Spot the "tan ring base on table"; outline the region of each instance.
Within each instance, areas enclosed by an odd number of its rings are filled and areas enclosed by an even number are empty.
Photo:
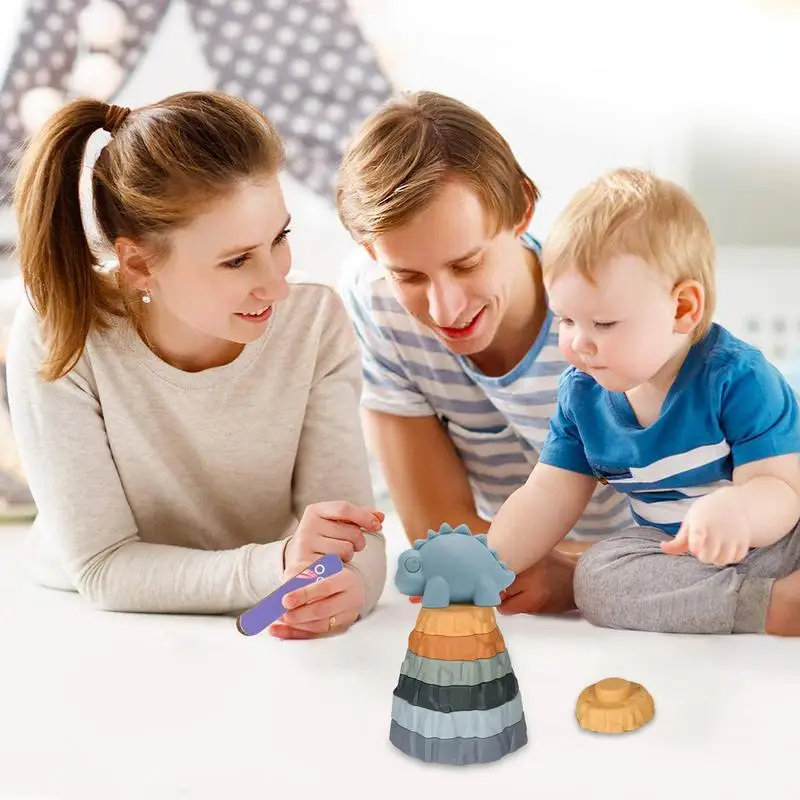
[[[653,719],[655,710],[653,698],[645,688],[639,684],[620,678],[606,678],[589,686],[580,693],[576,705],[576,717],[580,727],[586,730],[599,733],[623,733],[638,729]]]

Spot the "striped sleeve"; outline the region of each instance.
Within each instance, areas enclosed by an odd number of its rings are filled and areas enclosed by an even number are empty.
[[[350,271],[344,275],[339,289],[354,327],[361,349],[362,372],[364,380],[361,402],[362,407],[398,416],[411,417],[431,416],[436,414],[418,385],[408,372],[393,340],[387,334],[392,330],[385,320],[380,319],[380,306],[372,288],[374,284],[369,282],[362,272]]]

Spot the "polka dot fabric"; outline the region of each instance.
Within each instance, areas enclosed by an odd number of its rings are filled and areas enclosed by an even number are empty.
[[[331,199],[335,175],[345,144],[353,129],[391,93],[391,86],[349,10],[346,0],[187,0],[190,17],[199,34],[204,56],[217,77],[218,89],[242,97],[263,110],[275,122],[286,142],[288,172],[315,192]],[[27,90],[42,85],[63,89],[76,54],[77,16],[89,0],[30,0],[18,43],[0,94],[0,193],[5,198],[13,181],[12,166],[25,134],[18,114],[20,99]],[[138,63],[167,10],[170,0],[116,0],[128,17],[129,25],[121,52],[112,52],[129,75]]]
[[[287,151],[287,168],[297,179],[313,190],[327,197],[331,197],[336,171],[346,142],[355,127],[389,95],[391,87],[352,16],[345,0],[206,0],[190,4],[190,14],[199,33],[206,58],[218,76],[218,85],[221,90],[244,98],[264,111],[283,134]]]
[[[29,0],[16,47],[0,91],[0,201],[9,202],[12,188],[14,166],[25,137],[25,132],[19,116],[19,107],[22,96],[31,89],[41,86],[48,86],[63,91],[76,56],[78,15],[88,4],[89,0]],[[109,52],[122,66],[127,76],[131,73],[143,55],[168,8],[170,0],[115,0],[127,17],[128,23],[123,41],[119,48]]]

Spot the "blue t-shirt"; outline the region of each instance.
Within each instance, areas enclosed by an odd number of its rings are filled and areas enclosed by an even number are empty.
[[[628,495],[635,522],[675,535],[693,500],[732,482],[733,469],[746,463],[780,455],[800,453],[800,417],[797,399],[789,384],[758,349],[742,341],[715,323],[704,338],[692,347],[666,397],[657,420],[645,428],[640,425],[625,394],[604,389],[589,375],[571,366],[561,376],[557,407],[539,460],[544,463],[590,475]]]

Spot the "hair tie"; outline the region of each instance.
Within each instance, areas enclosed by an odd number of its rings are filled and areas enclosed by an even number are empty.
[[[114,135],[124,121],[131,112],[130,108],[112,104],[109,104],[106,112],[103,125],[103,129]]]

